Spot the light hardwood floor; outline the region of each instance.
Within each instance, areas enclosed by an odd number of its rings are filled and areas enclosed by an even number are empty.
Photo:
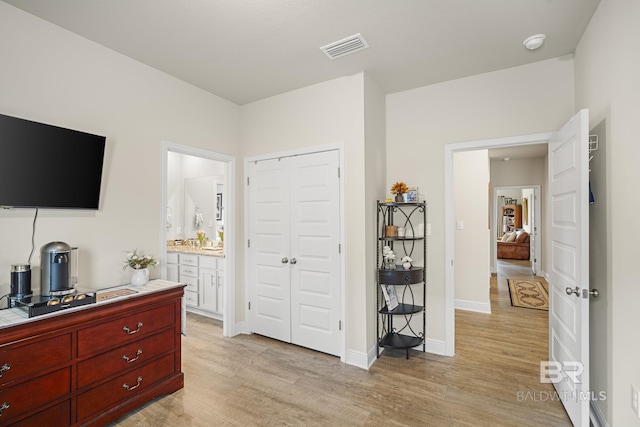
[[[185,375],[185,389],[151,403],[114,424],[118,426],[319,425],[349,426],[354,425],[467,426],[571,426],[561,403],[553,399],[553,386],[539,383],[539,360],[547,360],[547,312],[511,306],[505,277],[528,276],[521,262],[500,262],[498,277],[491,280],[492,315],[460,311],[456,312],[456,357],[446,357],[413,351],[407,361],[404,352],[385,352],[368,371],[343,364],[335,357],[258,336],[241,336],[223,339],[220,322],[188,313],[188,336],[183,337],[183,371]]]

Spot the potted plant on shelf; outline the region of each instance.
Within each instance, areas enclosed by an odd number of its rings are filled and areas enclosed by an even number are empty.
[[[408,189],[407,185],[403,182],[397,182],[392,185],[391,189],[391,193],[395,195],[395,202],[403,202],[404,200],[403,194],[407,192],[409,190]]]

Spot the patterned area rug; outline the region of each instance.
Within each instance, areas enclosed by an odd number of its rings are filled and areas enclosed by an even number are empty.
[[[549,304],[548,290],[541,281],[516,279],[508,279],[508,283],[512,306],[549,311]]]

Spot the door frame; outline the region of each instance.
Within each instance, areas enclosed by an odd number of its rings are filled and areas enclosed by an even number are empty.
[[[346,217],[345,211],[344,184],[345,169],[344,162],[344,143],[334,143],[322,145],[269,153],[244,158],[244,179],[243,184],[244,190],[244,234],[243,238],[244,254],[244,278],[249,277],[249,267],[250,255],[247,241],[250,234],[249,211],[249,193],[246,188],[249,177],[249,163],[257,161],[311,154],[326,151],[338,151],[340,174],[339,184],[340,192],[339,200],[340,206],[340,227],[339,236],[341,248],[340,255],[341,268],[340,277],[340,296],[341,300],[340,315],[342,322],[339,357],[342,362],[346,362],[346,331],[347,327],[346,310],[346,266],[345,261],[346,249],[345,245],[346,239],[345,223]],[[248,303],[246,303],[244,310],[244,333],[250,333],[248,318],[249,320]],[[251,295],[248,281],[245,280],[244,291],[245,296]]]
[[[535,212],[534,217],[535,222],[531,227],[537,227],[536,244],[534,250],[532,263],[536,266],[536,275],[544,277],[544,273],[541,268],[541,263],[542,249],[540,236],[542,228],[540,200],[541,200],[541,185],[511,185],[509,186],[503,186],[493,187],[492,198],[491,222],[492,226],[492,250],[491,273],[497,273],[497,242],[496,238],[497,234],[495,229],[499,215],[499,208],[497,198],[497,194],[499,190],[521,189],[533,189],[534,195],[537,199],[534,205]]]
[[[173,152],[223,162],[227,165],[225,177],[226,193],[225,235],[232,236],[237,236],[235,223],[236,201],[236,187],[235,183],[236,171],[236,161],[235,157],[199,148],[183,145],[168,141],[162,139],[161,158],[161,181],[160,210],[160,255],[161,277],[166,280],[166,265],[167,261],[166,244],[167,237],[166,228],[167,187],[168,169],[168,153]],[[235,238],[225,239],[225,252],[226,256],[225,277],[223,288],[224,299],[223,310],[223,336],[231,337],[240,333],[236,324],[236,310],[235,281],[236,259]]]
[[[454,178],[453,157],[456,152],[470,151],[484,149],[521,146],[545,143],[551,138],[554,132],[541,133],[481,140],[477,140],[445,144],[444,149],[445,177],[444,190],[445,198],[444,202],[445,268],[445,333],[443,354],[449,356],[455,355],[455,293],[454,260],[455,249],[454,240],[455,217],[454,200]]]

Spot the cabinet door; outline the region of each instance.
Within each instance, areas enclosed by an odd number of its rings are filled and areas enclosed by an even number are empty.
[[[176,264],[167,264],[166,270],[167,272],[167,280],[170,281],[178,282],[179,278],[178,277],[178,265]]]
[[[210,311],[215,312],[221,311],[218,306],[217,271],[210,269],[206,269],[200,268],[200,287],[201,301],[200,308]]]

